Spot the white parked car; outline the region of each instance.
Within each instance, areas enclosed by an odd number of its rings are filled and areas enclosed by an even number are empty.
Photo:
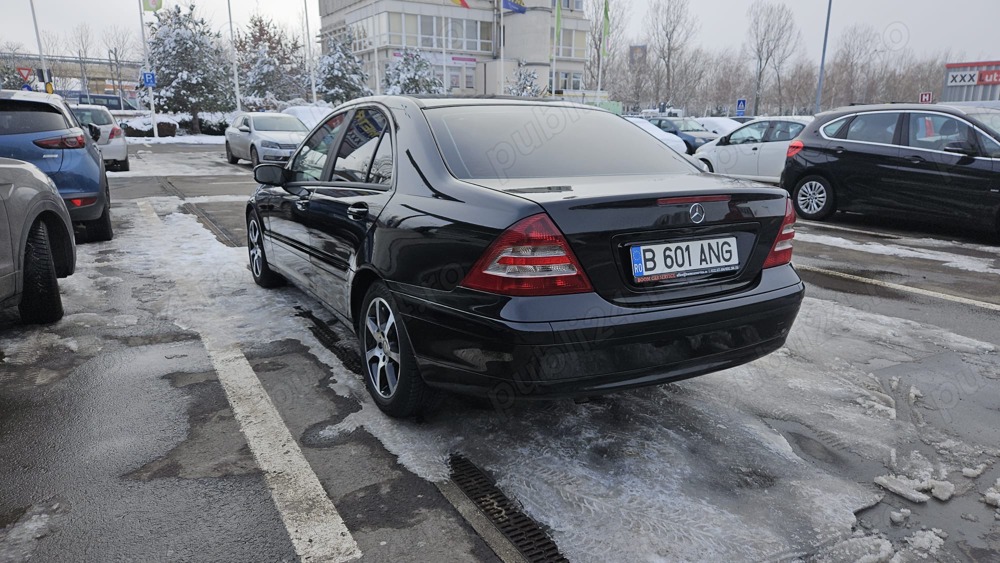
[[[334,108],[317,106],[291,106],[281,111],[283,113],[297,117],[305,126],[311,129],[332,113]]]
[[[230,164],[236,164],[240,159],[249,160],[254,167],[263,162],[272,163],[282,163],[287,161],[305,137],[309,130],[297,117],[281,113],[254,112],[238,114],[225,132],[226,139],[225,143],[226,157]]]
[[[743,124],[728,117],[700,117],[694,119],[708,130],[718,135],[725,135],[730,133],[741,126]]]
[[[633,123],[658,139],[672,149],[682,155],[686,154],[687,147],[684,142],[680,137],[664,131],[644,118],[638,117],[625,117],[625,119]]]
[[[813,118],[809,116],[790,116],[761,118],[743,125],[729,134],[705,144],[696,151],[695,156],[709,167],[709,171],[735,177],[778,184],[784,167],[789,144]]]
[[[97,126],[101,132],[96,144],[100,150],[107,170],[114,171],[128,171],[130,167],[128,156],[128,146],[123,129],[119,125],[115,118],[105,106],[93,104],[78,104],[70,106],[71,111],[82,126],[86,127],[91,124]]]

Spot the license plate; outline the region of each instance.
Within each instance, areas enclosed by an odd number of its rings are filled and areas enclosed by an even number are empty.
[[[734,271],[739,269],[739,256],[735,237],[722,238],[672,243],[635,246],[630,247],[634,280],[638,283],[675,279],[715,273]]]

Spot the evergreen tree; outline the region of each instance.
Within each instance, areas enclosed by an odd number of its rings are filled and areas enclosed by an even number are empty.
[[[193,3],[185,9],[177,6],[156,11],[156,22],[150,24],[149,48],[152,70],[156,73],[157,87],[153,89],[157,109],[170,112],[186,112],[192,115],[192,133],[200,134],[199,113],[229,109],[233,104],[231,76],[219,33],[212,30],[204,19],[195,16],[195,7]]]
[[[389,95],[412,94],[439,94],[444,93],[444,88],[440,80],[435,76],[431,64],[415,50],[408,48],[402,52],[401,57],[392,64],[385,75],[385,93]]]
[[[241,78],[242,93],[251,97],[268,98],[273,97],[281,101],[304,96],[309,89],[309,79],[302,52],[303,46],[298,39],[259,15],[252,15],[245,33],[238,33],[235,42],[235,47]]]
[[[316,79],[318,90],[325,101],[335,104],[342,103],[360,97],[371,95],[372,91],[368,88],[367,83],[369,76],[364,70],[364,62],[354,54],[351,48],[353,38],[349,34],[340,38],[331,38],[328,44],[328,53],[322,56],[318,62]]]
[[[537,71],[533,69],[529,70],[523,60],[518,60],[518,67],[514,77],[514,81],[507,84],[505,89],[507,94],[512,96],[529,97],[540,97],[543,92],[542,87],[537,84]]]

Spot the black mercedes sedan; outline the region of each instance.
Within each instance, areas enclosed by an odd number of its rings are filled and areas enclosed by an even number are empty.
[[[519,398],[592,395],[679,380],[740,365],[765,355],[784,345],[805,290],[791,263],[795,215],[785,191],[706,174],[635,125],[603,110],[569,103],[518,99],[370,97],[343,104],[316,126],[286,165],[262,164],[253,171],[259,185],[246,210],[250,265],[254,281],[267,288],[289,281],[319,300],[357,333],[367,388],[378,406],[390,416],[407,417],[426,409],[440,390],[489,397],[497,406]]]

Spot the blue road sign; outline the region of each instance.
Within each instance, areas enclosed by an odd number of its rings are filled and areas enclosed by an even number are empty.
[[[155,77],[155,73],[149,72],[142,72],[142,81],[143,87],[155,87],[156,85]]]
[[[21,90],[30,91],[34,90],[33,89],[30,84],[23,84],[21,88]]]
[[[747,103],[747,99],[738,99],[736,106],[736,116],[740,117],[745,116]]]

